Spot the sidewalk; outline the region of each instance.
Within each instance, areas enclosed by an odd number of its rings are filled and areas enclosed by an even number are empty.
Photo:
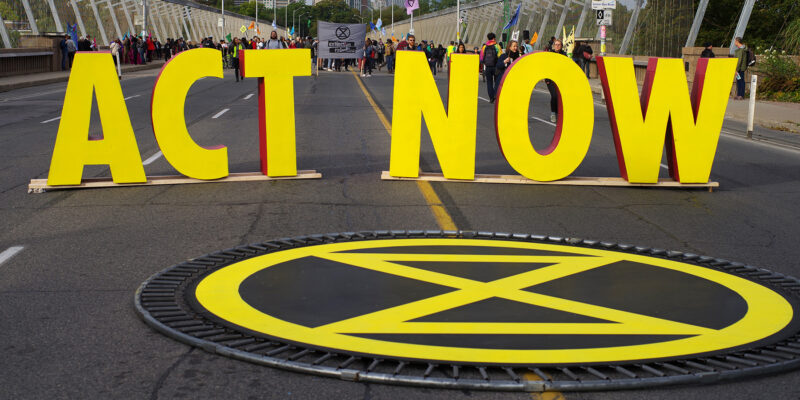
[[[800,103],[787,103],[764,101],[756,101],[754,121],[755,124],[764,128],[786,132],[783,136],[787,135],[792,137],[792,140],[796,136],[797,143],[800,144]],[[731,98],[728,103],[725,116],[728,119],[747,124],[747,120],[749,105],[749,100],[734,100]],[[599,78],[589,80],[593,93],[600,94],[602,90]]]
[[[0,92],[29,87],[60,82],[66,82],[69,78],[69,71],[59,71],[53,72],[11,76],[7,77],[0,77]],[[161,68],[164,64],[164,60],[156,60],[144,65],[135,65],[123,64],[121,68],[123,79],[127,73],[136,71]]]

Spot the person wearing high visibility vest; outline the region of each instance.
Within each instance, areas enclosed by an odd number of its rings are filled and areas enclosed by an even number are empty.
[[[234,38],[233,44],[229,47],[229,51],[231,55],[232,59],[232,63],[235,71],[236,82],[239,82],[240,78],[243,82],[244,77],[240,75],[239,52],[241,50],[245,50],[246,48],[241,42],[239,38]]]
[[[450,62],[450,58],[451,54],[455,51],[456,46],[454,41],[450,41],[450,43],[448,47],[446,49],[446,58],[448,69],[449,69]]]

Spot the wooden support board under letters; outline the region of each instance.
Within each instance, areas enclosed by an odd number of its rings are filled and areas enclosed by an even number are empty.
[[[190,178],[182,175],[164,176],[156,176],[148,177],[146,182],[121,184],[113,182],[111,178],[93,178],[83,179],[82,183],[78,185],[67,185],[51,186],[47,185],[47,179],[32,179],[28,187],[28,193],[42,193],[48,190],[75,189],[113,187],[187,184],[206,183],[235,182],[306,179],[318,179],[323,176],[314,170],[301,170],[296,176],[276,177],[269,177],[259,172],[233,173],[224,178],[213,180],[202,180]]]
[[[638,187],[684,188],[687,189],[708,188],[709,192],[714,188],[719,187],[719,182],[713,182],[694,184],[686,184],[675,181],[671,179],[661,179],[656,183],[631,183],[620,177],[569,177],[555,181],[544,182],[531,180],[519,175],[475,174],[475,180],[446,179],[441,173],[436,173],[420,172],[419,178],[395,177],[390,175],[389,171],[382,171],[381,180],[394,180],[415,181],[419,180],[428,181],[474,183],[493,183],[516,184],[551,185],[584,186]]]

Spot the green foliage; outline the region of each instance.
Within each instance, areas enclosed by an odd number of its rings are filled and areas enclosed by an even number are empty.
[[[786,41],[795,38],[795,48],[793,52],[797,53],[797,39],[800,35],[800,6],[797,0],[760,0],[755,2],[743,40],[752,48],[756,47],[775,48],[790,50],[786,45]],[[731,43],[742,6],[742,0],[714,0],[709,2],[699,34],[695,45],[701,45],[707,42],[711,43],[716,47],[727,47]],[[794,28],[793,35],[789,30],[789,26]]]
[[[759,98],[781,101],[800,101],[800,66],[784,51],[779,52],[776,50],[764,50],[763,53],[761,48],[756,48],[757,58],[758,62],[754,72],[758,74],[760,79],[758,87],[758,94]]]
[[[4,1],[0,1],[0,15],[4,20],[9,21],[17,21],[20,19],[18,14],[12,8],[8,3]]]
[[[800,54],[800,17],[790,22],[787,26],[782,34],[784,38],[783,40],[782,47],[788,52],[792,54]]]

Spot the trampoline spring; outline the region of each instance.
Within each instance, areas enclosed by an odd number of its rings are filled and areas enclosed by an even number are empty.
[[[337,369],[340,369],[345,368],[357,360],[358,360],[358,358],[354,356],[350,356],[348,359],[338,365]]]
[[[318,365],[326,361],[334,356],[333,353],[327,353],[312,362],[312,365]]]
[[[656,369],[645,364],[642,364],[638,366],[645,371],[656,376],[660,377],[664,377],[665,375],[663,372]]]
[[[784,359],[792,359],[796,358],[796,356],[790,353],[773,351],[769,350],[760,350],[760,353],[765,355],[783,358]]]
[[[158,319],[162,317],[168,317],[185,316],[186,314],[182,311],[157,311],[155,312],[151,312],[152,316]]]
[[[597,370],[591,367],[584,367],[584,370],[597,377],[603,380],[610,380],[610,378],[604,374]]]
[[[205,322],[200,320],[189,320],[187,321],[177,321],[168,325],[169,327],[174,328],[186,328],[194,326],[203,325],[205,325]]]
[[[764,362],[771,363],[775,363],[779,360],[769,357],[767,357],[754,354],[747,353],[743,355],[746,358],[752,359]],[[777,349],[782,350],[784,350],[779,347],[777,347]]]
[[[403,361],[399,361],[398,365],[393,372],[393,375],[395,375],[399,374],[401,370],[405,367],[407,363]]]
[[[683,361],[684,365],[697,369],[702,370],[708,372],[713,372],[716,370],[715,369],[709,366],[698,363],[693,361],[690,361],[686,360],[688,361]]]
[[[459,368],[461,368],[457,365],[452,365],[452,375],[453,379],[458,380],[459,378]]]
[[[529,370],[530,370],[536,374],[542,381],[552,381],[552,380],[549,375],[542,371],[541,369],[537,368],[529,368]]]
[[[730,370],[738,369],[738,367],[734,365],[717,360],[713,359],[703,359],[701,360],[709,364],[722,368]]]
[[[748,366],[753,367],[758,365],[759,364],[753,361],[743,359],[738,357],[732,356],[726,356],[724,360],[728,361]]]
[[[161,276],[166,277],[174,277],[178,278],[187,277],[191,277],[193,274],[189,272],[178,271],[174,269],[172,270],[161,275]]]
[[[681,374],[690,374],[690,371],[687,370],[683,368],[673,365],[669,363],[658,363],[656,364],[665,368]]]
[[[220,343],[232,340],[237,340],[242,338],[242,334],[226,334],[228,335],[224,335],[217,337],[213,337],[206,339],[215,342]]]
[[[580,381],[580,379],[577,375],[567,368],[565,367],[561,368],[559,368],[560,371],[572,379],[578,381]]]
[[[424,373],[423,372],[423,377],[428,377],[436,366],[435,364],[429,363]]]
[[[268,351],[270,352],[265,353],[266,356],[273,356],[284,352],[289,350],[293,348],[291,345],[284,345],[284,346]]]
[[[514,381],[519,382],[521,378],[514,372],[512,368],[508,367],[503,367],[505,368],[502,368]]]
[[[292,355],[287,359],[293,361],[299,359],[303,357],[312,351],[311,349],[305,349],[295,354]]]
[[[252,346],[248,346],[245,350],[249,352],[255,352],[266,348],[269,347],[275,346],[277,343],[269,341],[265,341],[267,342],[258,342]]]
[[[794,354],[796,354],[800,355],[800,349],[793,348],[782,346],[776,346],[775,348],[782,351]]]
[[[201,325],[185,327],[186,328],[180,328],[179,330],[183,333],[187,333],[187,334],[199,331],[209,330],[207,329],[212,328],[216,327],[212,325],[207,325],[203,322]]]
[[[376,368],[383,360],[381,359],[374,359],[370,364],[367,369],[367,372],[370,372]]]
[[[220,334],[225,333],[225,329],[211,329],[213,330],[202,331],[195,333],[194,336],[198,338],[204,338]]]
[[[489,377],[486,371],[486,368],[484,367],[478,367],[479,372],[483,379],[487,381],[489,381]]]
[[[194,320],[193,317],[184,314],[182,315],[166,316],[157,318],[160,322],[164,323],[177,322],[189,321]],[[176,326],[172,326],[170,327],[174,327]]]
[[[442,231],[432,230],[426,230],[424,233],[425,237],[441,237],[442,235]]]
[[[226,344],[227,347],[234,348],[240,347],[249,344],[253,343],[257,340],[253,338],[244,338],[239,340],[238,340],[227,343]]]
[[[615,370],[620,373],[629,377],[630,378],[637,378],[637,375],[631,371],[628,370],[620,366],[615,366]]]

